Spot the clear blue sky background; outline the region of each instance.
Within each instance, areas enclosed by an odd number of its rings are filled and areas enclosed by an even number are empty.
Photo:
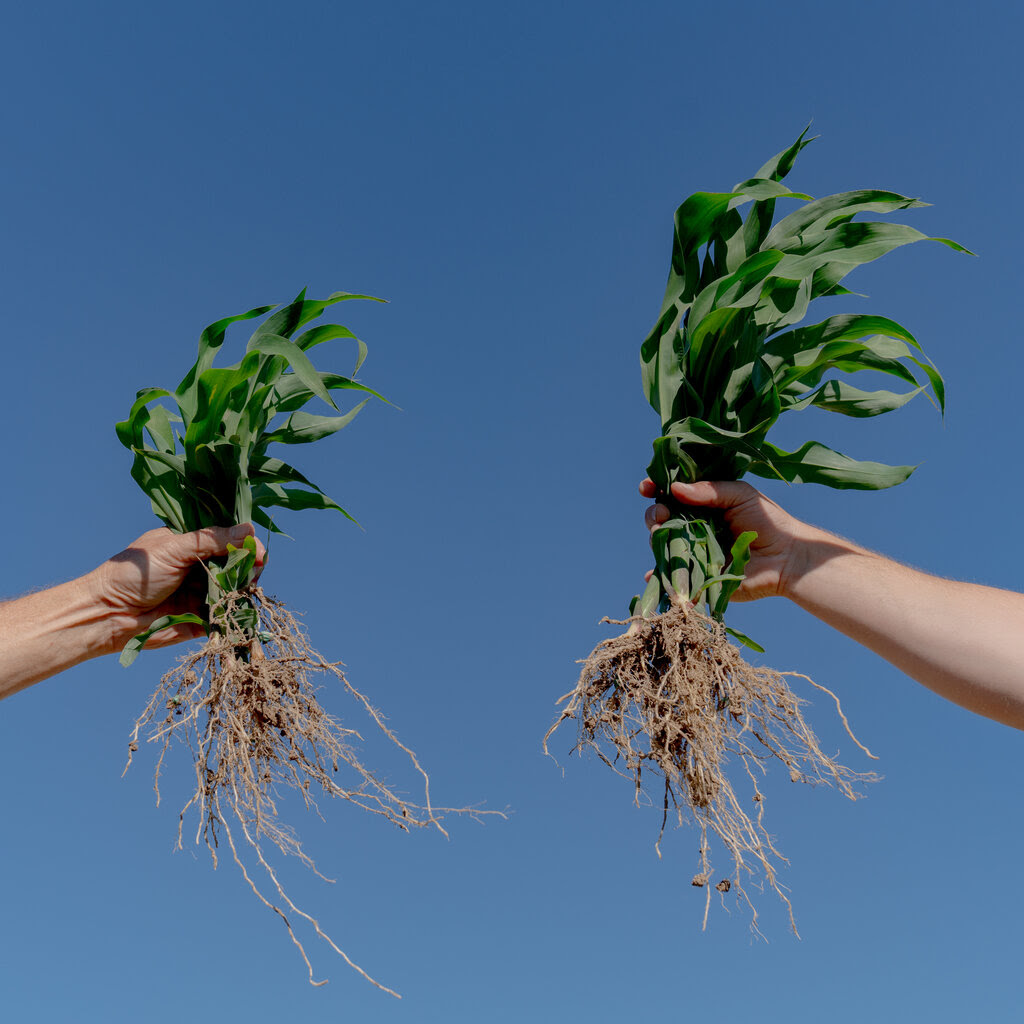
[[[1023,911],[1020,734],[952,708],[855,645],[778,600],[736,608],[736,624],[767,644],[771,665],[803,670],[836,689],[887,778],[857,804],[780,781],[768,791],[770,820],[785,853],[802,942],[789,935],[777,904],[763,900],[765,943],[751,940],[745,915],[716,913],[701,934],[694,830],[673,832],[656,858],[657,811],[632,807],[629,786],[595,762],[544,760],[539,742],[582,657],[605,632],[598,618],[623,611],[649,561],[637,488],[657,425],[640,392],[637,350],[661,302],[674,206],[696,189],[727,189],[791,141],[811,117],[820,134],[789,180],[814,195],[860,187],[893,188],[936,204],[907,218],[923,231],[955,237],[981,255],[974,260],[928,244],[901,250],[850,281],[872,297],[848,307],[896,317],[917,333],[949,378],[946,424],[924,402],[873,423],[806,415],[781,428],[780,442],[815,436],[857,456],[923,465],[905,487],[873,495],[764,485],[793,512],[932,572],[1013,588],[1020,584],[1019,457],[1020,15],[1011,4],[409,3],[9,3],[1,18],[4,462],[0,591],[8,597],[82,573],[156,523],[112,431],[139,387],[178,381],[204,324],[258,304],[340,289],[385,295],[392,302],[344,311],[372,348],[362,376],[403,408],[371,407],[346,432],[301,453],[301,466],[364,522],[365,533],[328,513],[284,517],[295,541],[277,541],[267,586],[305,615],[312,637],[382,708],[432,772],[437,799],[515,809],[508,822],[452,821],[451,837],[400,834],[341,805],[295,823],[334,887],[291,869],[289,884],[355,958],[406,997],[401,1004],[371,988],[313,940],[308,944],[328,987],[312,989],[279,921],[255,901],[229,863],[214,872],[203,851],[172,854],[177,795],[154,807],[149,748],[121,780],[127,733],[171,653],[144,654],[131,670],[97,660],[13,698],[0,709],[0,1016],[9,1021],[613,1021],[645,1017],[806,1021],[1011,1020],[1019,1014],[1019,920]],[[821,701],[812,712],[819,731],[864,768]],[[324,703],[361,727],[341,693],[327,691]],[[188,764],[179,756],[167,772],[182,788]],[[399,762],[371,747],[399,782]]]

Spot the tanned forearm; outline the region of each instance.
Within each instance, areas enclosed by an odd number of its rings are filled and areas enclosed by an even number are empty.
[[[97,598],[87,576],[46,590],[0,604],[0,700],[38,681],[110,650],[111,633],[108,610]]]
[[[802,525],[779,590],[805,610],[872,650],[940,695],[968,709],[1020,729],[1024,729],[1024,595],[988,587],[937,578],[895,562],[828,533]]]
[[[125,549],[79,579],[0,604],[0,699],[83,661],[122,650],[126,642],[166,616],[201,615],[205,607],[206,577],[198,563],[225,554],[254,533],[252,524],[238,524],[232,527],[210,527],[181,535],[164,528],[148,531]],[[193,622],[178,622],[151,635],[146,648],[158,648],[204,635],[204,626]],[[256,540],[257,567],[262,566],[266,548]]]

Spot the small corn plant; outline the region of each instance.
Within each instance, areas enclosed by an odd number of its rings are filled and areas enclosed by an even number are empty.
[[[366,345],[343,325],[325,324],[298,332],[333,304],[350,299],[380,299],[340,292],[324,300],[306,300],[304,290],[296,300],[266,319],[250,337],[243,360],[230,367],[213,367],[231,324],[260,317],[276,307],[259,307],[212,324],[201,333],[197,361],[173,393],[157,387],[140,390],[126,420],[116,425],[118,440],[135,455],[131,474],[150,499],[154,513],[175,532],[189,532],[209,526],[252,521],[272,532],[281,532],[266,510],[275,506],[290,509],[331,509],[353,518],[295,468],[268,453],[269,445],[311,443],[347,427],[369,400],[369,396],[342,415],[330,392],[350,391],[381,399],[380,394],[354,379],[366,355]],[[250,538],[220,566],[210,566],[208,616],[189,614],[163,617],[127,645],[120,660],[128,666],[152,634],[177,623],[195,623],[222,633],[233,627],[252,637],[259,632],[256,608],[248,597],[233,602],[229,624],[225,599],[255,582],[255,542]],[[357,355],[352,377],[317,371],[307,353],[316,344],[343,338],[356,343]],[[314,397],[324,400],[339,415],[317,415],[302,410]],[[159,402],[165,398],[174,403],[171,410]]]
[[[441,810],[430,805],[429,782],[414,753],[402,744],[367,698],[350,684],[339,663],[329,663],[312,648],[293,614],[258,586],[255,543],[251,537],[224,559],[206,564],[207,598],[204,611],[164,617],[127,644],[120,661],[128,666],[154,633],[180,622],[201,624],[208,636],[165,675],[134,729],[129,745],[129,764],[144,728],[160,746],[156,791],[164,758],[175,737],[185,742],[194,755],[195,787],[179,818],[178,847],[182,847],[185,815],[194,808],[199,820],[195,841],[204,840],[215,862],[225,841],[255,895],[282,918],[315,983],[311,962],[291,925],[290,914],[305,920],[344,960],[375,985],[396,996],[353,962],[307,913],[290,900],[265,852],[266,841],[317,871],[291,828],[278,820],[278,802],[285,789],[294,789],[307,807],[317,810],[316,793],[339,798],[384,818],[402,829],[440,825]],[[251,521],[280,534],[268,509],[330,509],[353,517],[295,468],[271,453],[271,446],[318,442],[348,425],[368,401],[381,395],[355,379],[367,348],[348,328],[335,324],[308,326],[329,307],[346,300],[373,298],[339,292],[324,300],[308,300],[304,292],[283,308],[264,306],[217,321],[201,333],[197,360],[174,391],[149,387],[139,392],[126,420],[117,424],[117,437],[133,454],[132,474],[167,527],[178,532]],[[323,673],[338,680],[423,779],[424,805],[411,803],[362,763],[351,742],[359,735],[327,714],[317,699],[313,680]],[[357,347],[352,376],[318,371],[310,360],[310,349],[332,340],[347,340]],[[228,367],[213,366],[231,324],[267,315],[249,339],[242,360]],[[242,856],[247,847],[267,874],[269,897],[248,871]],[[347,392],[362,400],[342,413],[333,396]],[[304,411],[311,400],[320,399],[334,410],[325,415]]]
[[[779,854],[763,824],[763,797],[757,781],[772,760],[782,761],[794,781],[826,782],[853,799],[858,776],[822,752],[783,673],[747,664],[728,636],[761,653],[762,647],[723,621],[730,599],[741,583],[755,533],[733,536],[715,511],[679,505],[669,494],[671,483],[738,479],[747,473],[797,483],[816,483],[838,488],[878,489],[904,482],[914,468],[853,460],[815,440],[787,452],[767,439],[780,415],[812,407],[852,417],[870,417],[893,411],[922,393],[944,408],[944,381],[909,330],[883,315],[839,315],[798,327],[814,299],[854,294],[840,283],[852,269],[927,236],[903,224],[854,220],[859,213],[894,213],[926,204],[889,191],[861,190],[815,199],[781,184],[809,140],[805,133],[730,192],[697,192],[676,209],[668,285],[657,322],[640,349],[644,392],[662,422],[648,472],[671,516],[651,533],[655,565],[645,591],[632,600],[627,633],[600,643],[585,661],[576,687],[554,727],[572,717],[579,725],[576,753],[589,748],[632,781],[639,798],[643,778],[657,778],[665,816],[691,814],[701,827],[700,862],[693,884],[705,891],[705,923],[713,887],[747,901],[756,931],[757,912],[743,884],[753,876],[762,876],[793,911],[776,877]],[[902,390],[860,390],[843,377],[863,371],[885,374],[904,385]],[[732,859],[732,874],[713,884],[708,832],[720,838]],[[739,798],[725,769],[727,761],[741,764],[754,801]],[[778,200],[794,200],[802,205],[773,224]],[[957,242],[932,239],[963,253]]]

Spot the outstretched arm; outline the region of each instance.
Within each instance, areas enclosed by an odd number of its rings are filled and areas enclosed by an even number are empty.
[[[797,520],[746,482],[701,483],[672,486],[673,497],[686,504],[719,508],[733,532],[758,531],[745,579],[733,600],[748,600],[774,595],[785,596],[807,611],[872,650],[930,689],[970,710],[1024,730],[1024,594],[933,577]],[[655,505],[647,511],[648,526],[668,518],[666,507]],[[653,483],[644,480],[640,493],[655,497]]]
[[[0,604],[0,700],[32,684],[96,656],[119,651],[127,641],[164,615],[201,611],[206,589],[205,571],[198,561],[227,553],[227,543],[238,545],[254,531],[250,523],[230,528],[210,528],[187,534],[176,534],[166,528],[149,531],[124,550],[79,579]],[[203,634],[201,626],[184,624],[163,630],[152,637],[146,646],[165,646]],[[264,559],[264,547],[257,541],[258,560]]]

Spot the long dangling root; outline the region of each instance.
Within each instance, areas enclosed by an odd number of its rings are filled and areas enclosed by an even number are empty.
[[[644,798],[646,778],[656,778],[657,798],[664,809],[657,850],[671,811],[681,825],[690,814],[700,829],[700,870],[691,883],[706,890],[704,921],[706,927],[712,886],[724,897],[730,890],[751,909],[753,930],[759,934],[756,908],[743,882],[762,888],[765,881],[786,904],[794,934],[796,927],[791,903],[778,879],[777,864],[785,861],[764,825],[764,798],[758,784],[773,759],[784,763],[793,781],[830,784],[851,800],[858,798],[853,784],[878,780],[876,775],[853,772],[824,753],[802,714],[803,701],[792,692],[785,677],[800,678],[833,698],[847,732],[866,756],[875,757],[854,736],[834,694],[801,674],[751,666],[727,637],[723,626],[688,606],[678,606],[652,619],[603,620],[630,627],[623,635],[601,642],[584,662],[576,688],[558,701],[568,703],[543,740],[546,754],[551,735],[567,718],[578,721],[578,737],[572,752],[593,751],[606,765],[633,782],[637,804]],[[718,837],[732,858],[732,873],[714,884],[708,832]],[[738,760],[752,786],[753,818],[737,795],[726,769]]]
[[[319,815],[315,793],[343,799],[408,831],[415,827],[435,827],[447,836],[441,820],[446,813],[502,814],[470,808],[439,808],[432,805],[428,777],[412,750],[403,744],[364,695],[351,686],[339,663],[328,663],[310,645],[302,627],[282,604],[256,587],[226,597],[226,622],[244,601],[258,608],[263,643],[238,630],[211,634],[201,648],[182,657],[176,667],[165,674],[131,734],[126,772],[138,747],[140,732],[152,724],[148,739],[161,745],[153,782],[160,802],[159,780],[165,757],[175,737],[186,743],[194,758],[195,791],[179,814],[177,848],[182,848],[186,814],[195,807],[199,818],[195,842],[205,841],[216,867],[221,834],[226,839],[234,859],[255,895],[282,918],[308,969],[310,983],[317,985],[310,960],[285,911],[304,919],[327,944],[365,979],[399,999],[399,994],[374,979],[332,941],[315,919],[295,905],[285,892],[264,852],[266,843],[295,856],[326,882],[290,827],[278,820],[277,803],[285,786],[298,791],[307,807]],[[325,712],[317,700],[312,679],[320,672],[337,679],[385,735],[404,754],[423,781],[423,804],[409,802],[362,763],[349,741],[362,738]],[[271,881],[270,899],[253,880],[240,853],[238,837],[242,837]]]

